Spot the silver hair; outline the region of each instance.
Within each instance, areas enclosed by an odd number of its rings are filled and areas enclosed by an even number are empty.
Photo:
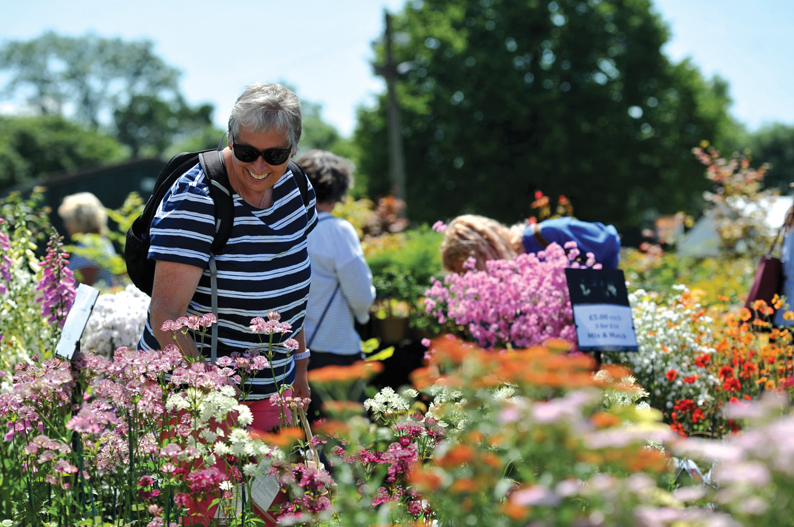
[[[240,132],[241,127],[249,128],[256,133],[264,133],[273,128],[285,134],[294,153],[297,151],[302,132],[302,117],[299,99],[294,92],[281,85],[272,83],[258,83],[247,86],[244,92],[237,100],[230,115],[228,127],[229,133],[229,141]]]

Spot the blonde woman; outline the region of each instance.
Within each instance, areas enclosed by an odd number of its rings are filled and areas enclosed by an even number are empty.
[[[96,234],[102,236],[99,240],[99,249],[110,258],[116,254],[112,244],[105,235],[107,230],[107,216],[105,208],[96,196],[88,192],[82,192],[65,197],[58,210],[58,214],[63,220],[70,238],[77,234]],[[79,273],[77,277],[81,283],[88,285],[103,284],[110,287],[113,283],[113,275],[110,271],[99,264],[82,256],[71,254],[69,268]],[[82,242],[77,242],[78,247],[86,247]]]
[[[449,271],[459,273],[465,271],[463,264],[471,257],[475,262],[475,269],[482,270],[486,268],[485,262],[489,260],[514,258],[520,254],[533,254],[542,251],[552,242],[562,246],[571,241],[576,242],[581,254],[593,253],[595,260],[606,269],[616,268],[619,262],[620,237],[614,226],[581,221],[568,217],[552,219],[530,225],[518,224],[508,227],[492,219],[477,215],[463,215],[454,219],[446,228],[441,248],[443,266]]]

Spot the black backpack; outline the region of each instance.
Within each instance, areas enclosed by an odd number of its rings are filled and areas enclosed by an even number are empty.
[[[135,220],[126,235],[125,260],[129,277],[137,288],[151,296],[153,287],[155,261],[148,259],[150,240],[149,228],[162,200],[175,181],[198,163],[201,163],[202,169],[209,182],[210,195],[215,204],[216,232],[211,248],[212,255],[217,254],[227,244],[234,221],[232,190],[223,160],[221,151],[212,149],[199,152],[180,153],[169,161],[158,176],[152,194],[140,216]],[[306,177],[300,167],[290,160],[288,166],[296,180],[304,205],[308,204],[308,187]]]

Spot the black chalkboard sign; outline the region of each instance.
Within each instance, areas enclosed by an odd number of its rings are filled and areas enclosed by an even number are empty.
[[[565,270],[577,334],[578,346],[582,351],[633,352],[638,351],[637,341],[623,271],[618,269],[601,270],[569,268]]]

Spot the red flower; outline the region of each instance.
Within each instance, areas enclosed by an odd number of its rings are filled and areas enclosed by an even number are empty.
[[[697,380],[699,376],[695,375],[693,376],[684,377],[683,380],[686,383],[692,384]]]
[[[704,368],[711,362],[711,358],[709,354],[703,354],[695,358],[695,364],[699,367]]]
[[[725,391],[739,391],[742,387],[740,382],[735,378],[729,378],[724,381],[722,386]]]
[[[667,380],[671,382],[675,380],[677,377],[677,371],[673,369],[667,371],[666,376]]]
[[[683,427],[681,423],[677,422],[671,424],[670,427],[673,431],[677,433],[683,437],[687,437]]]
[[[726,378],[730,378],[734,376],[734,369],[729,366],[724,366],[719,369],[718,375],[719,377],[724,379]]]
[[[693,424],[696,424],[705,420],[706,417],[703,411],[699,408],[698,408],[693,412],[692,419]]]
[[[690,411],[696,408],[695,402],[690,399],[682,399],[678,401],[674,404],[674,409],[685,413]]]

